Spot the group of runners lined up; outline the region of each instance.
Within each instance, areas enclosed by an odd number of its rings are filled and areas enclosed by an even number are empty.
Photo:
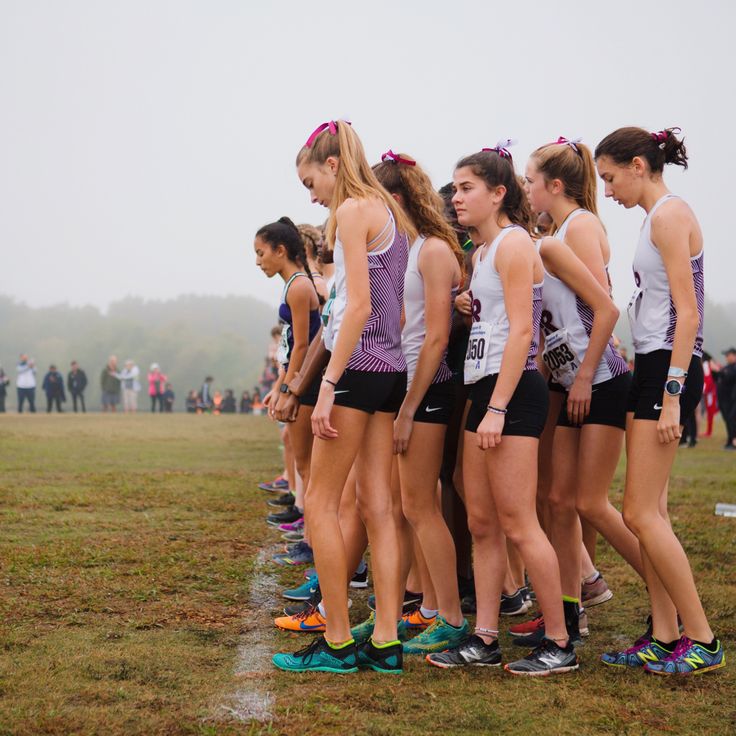
[[[273,656],[274,666],[290,671],[354,672],[361,668],[400,673],[404,654],[421,654],[435,667],[500,666],[499,609],[509,564],[521,560],[542,614],[523,630],[531,652],[504,667],[514,675],[543,675],[576,671],[580,629],[581,571],[587,568],[583,528],[599,532],[641,577],[652,605],[646,633],[628,649],[602,655],[607,665],[639,667],[661,675],[698,673],[724,666],[725,657],[702,608],[688,560],[667,516],[668,480],[685,416],[696,409],[702,395],[703,243],[699,224],[686,202],[669,192],[662,178],[665,164],[688,165],[678,128],[652,133],[636,127],[618,129],[599,142],[594,155],[583,143],[562,138],[536,149],[519,177],[506,141],[459,159],[450,192],[451,214],[414,157],[389,151],[372,168],[352,124],[341,120],[320,124],[297,155],[297,173],[314,202],[330,209],[321,250],[315,229],[297,227],[287,218],[260,228],[255,237],[256,264],[270,277],[279,274],[285,283],[279,315],[284,324],[281,376],[268,399],[270,417],[287,423],[296,466],[296,506],[304,509],[305,537],[313,550],[321,602],[295,630],[325,631],[304,649]],[[627,208],[641,207],[646,214],[633,264],[636,290],[628,307],[636,356],[633,376],[611,337],[619,312],[611,298],[608,241],[596,207],[597,176],[605,183],[605,194]],[[473,630],[461,611],[455,545],[442,512],[438,479],[450,438],[457,490],[463,499],[472,540],[477,613]],[[376,608],[367,621],[350,629],[348,586],[370,542]],[[407,619],[402,609],[410,569],[422,577],[421,633],[407,640]],[[625,439],[627,456],[623,515],[608,501],[608,493]],[[550,236],[542,236],[534,225],[543,212],[551,219]],[[453,360],[459,341],[465,359]]]

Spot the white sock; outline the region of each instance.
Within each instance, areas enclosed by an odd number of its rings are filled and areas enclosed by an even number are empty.
[[[325,618],[326,618],[326,612],[322,601],[320,601],[318,605],[318,610],[321,615]]]
[[[597,570],[593,570],[595,571],[589,576],[584,578],[584,583],[586,584],[590,584],[596,581],[600,574]]]
[[[420,606],[420,612],[423,617],[427,619],[436,617],[438,613],[438,610],[425,608],[424,606]]]

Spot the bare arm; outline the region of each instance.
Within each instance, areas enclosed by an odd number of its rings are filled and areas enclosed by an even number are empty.
[[[605,291],[609,294],[610,288],[609,281],[603,254],[602,245],[607,243],[605,232],[598,218],[591,214],[584,214],[577,217],[570,223],[566,235],[566,243],[574,253],[585,265]],[[604,243],[600,242],[603,237]]]

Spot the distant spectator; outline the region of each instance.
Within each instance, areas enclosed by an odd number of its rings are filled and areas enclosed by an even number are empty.
[[[220,414],[222,410],[222,402],[223,398],[221,393],[219,390],[215,390],[212,397],[212,413],[216,415]]]
[[[161,372],[159,364],[153,362],[150,367],[148,375],[149,395],[151,399],[151,412],[156,412],[156,405],[158,404],[160,413],[164,411],[164,397],[166,383],[168,379],[166,375]]]
[[[42,387],[46,395],[47,403],[47,413],[51,412],[55,403],[58,414],[62,412],[61,404],[66,401],[66,397],[64,389],[64,379],[62,374],[57,370],[56,366],[52,364],[49,369],[43,380]]]
[[[247,414],[252,413],[252,403],[249,391],[245,390],[242,394],[240,402],[240,413]]]
[[[168,413],[172,413],[175,399],[175,394],[172,387],[172,383],[166,383],[165,390],[163,396],[164,411]]]
[[[717,399],[726,427],[727,439],[723,449],[736,450],[734,443],[736,439],[736,347],[731,347],[722,352],[726,358],[726,364],[718,370],[714,370],[713,374],[716,381],[717,391]]]
[[[233,390],[231,389],[226,389],[221,408],[222,413],[236,413],[237,409],[237,405]]]
[[[267,360],[271,363],[278,369],[277,355],[282,335],[283,328],[280,326],[276,326],[272,328],[270,333],[271,337],[267,352]]]
[[[202,411],[209,411],[212,407],[213,401],[212,384],[214,380],[212,376],[207,376],[204,381],[200,390],[198,398],[199,400],[199,409]]]
[[[121,382],[123,411],[127,413],[135,413],[137,410],[137,398],[141,385],[138,379],[140,372],[138,367],[132,359],[128,359],[125,363],[124,368],[118,375]]]
[[[196,390],[190,390],[185,402],[186,411],[189,413],[196,413],[198,409],[198,396]]]
[[[263,413],[264,405],[263,405],[260,392],[258,388],[255,388],[253,393],[252,404],[252,413],[255,415],[260,415]]]
[[[717,398],[716,384],[713,373],[714,369],[717,369],[712,357],[708,352],[704,351],[702,355],[704,375],[703,404],[706,416],[706,429],[701,436],[710,437],[712,433],[714,419],[719,409]]]
[[[117,405],[120,401],[121,383],[118,377],[117,358],[113,355],[108,359],[108,363],[101,373],[102,407],[102,412],[116,412]]]
[[[16,384],[18,400],[18,412],[22,414],[24,404],[27,399],[30,413],[35,413],[36,371],[34,359],[29,360],[26,354],[21,354],[17,368],[17,375]]]
[[[73,409],[75,413],[78,411],[78,399],[81,406],[81,410],[84,414],[86,411],[84,396],[84,391],[87,385],[87,378],[85,373],[78,365],[77,361],[72,361],[70,365],[71,369],[67,377],[67,387],[72,397],[73,405]]]
[[[9,377],[5,374],[4,370],[0,364],[0,413],[5,413],[6,410],[5,406],[5,402],[7,391],[7,387],[10,381]]]

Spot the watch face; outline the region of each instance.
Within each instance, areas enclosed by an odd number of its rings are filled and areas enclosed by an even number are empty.
[[[280,393],[284,393],[285,394],[289,392],[288,384],[282,383],[279,389]]]
[[[683,390],[683,387],[678,380],[669,380],[665,385],[665,390],[669,395],[676,396],[681,394]]]

